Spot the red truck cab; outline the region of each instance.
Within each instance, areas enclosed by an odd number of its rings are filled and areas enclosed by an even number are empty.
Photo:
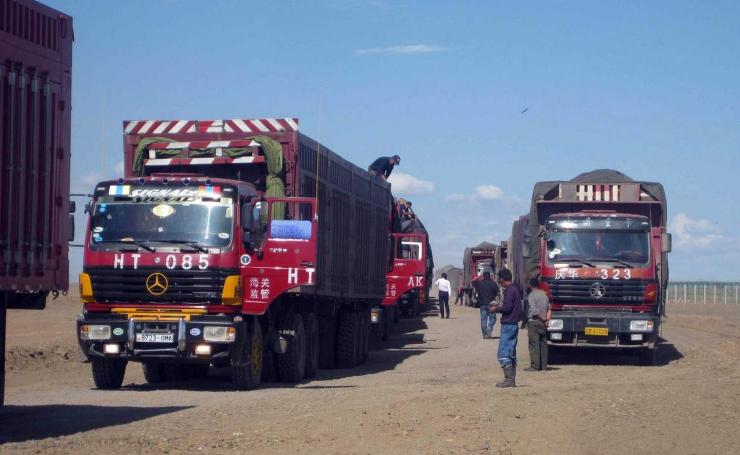
[[[651,364],[655,362],[655,348],[664,311],[665,291],[667,284],[667,254],[670,250],[670,235],[665,232],[665,196],[659,184],[632,181],[626,177],[620,180],[595,183],[591,180],[555,183],[555,190],[547,191],[540,197],[533,198],[534,210],[530,216],[530,225],[540,230],[530,237],[536,241],[535,267],[528,270],[539,270],[539,277],[551,299],[553,312],[548,331],[548,341],[552,346],[629,348],[639,352],[641,363]]]

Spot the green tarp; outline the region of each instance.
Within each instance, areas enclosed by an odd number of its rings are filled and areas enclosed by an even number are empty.
[[[285,189],[282,177],[284,160],[280,143],[266,136],[256,136],[251,138],[247,138],[259,143],[263,150],[267,167],[266,192],[266,197],[285,197]],[[147,148],[153,143],[162,142],[174,142],[174,140],[166,137],[149,137],[141,140],[137,146],[134,156],[132,167],[133,175],[138,176],[144,176],[144,159]],[[236,157],[251,153],[251,148],[225,148],[221,150],[225,157]],[[272,219],[285,219],[286,203],[281,202],[273,204],[272,213]],[[216,149],[190,149],[190,157],[202,157],[215,156]],[[182,153],[182,149],[164,149],[156,151],[157,157],[173,157]]]

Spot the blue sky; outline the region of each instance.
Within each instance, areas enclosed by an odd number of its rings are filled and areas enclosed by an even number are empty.
[[[377,156],[398,153],[403,158],[394,189],[412,199],[417,212],[430,229],[438,265],[460,264],[463,247],[485,240],[499,241],[508,237],[512,219],[527,210],[531,188],[535,181],[568,179],[583,171],[607,167],[618,169],[637,179],[661,181],[667,189],[674,246],[671,263],[672,279],[740,279],[740,205],[736,189],[740,173],[740,3],[736,2],[522,2],[467,2],[340,0],[323,1],[45,1],[73,16],[75,23],[73,118],[73,189],[88,192],[95,181],[121,174],[122,119],[195,119],[300,117],[302,130],[364,168]],[[78,251],[72,261],[73,273],[80,269]]]

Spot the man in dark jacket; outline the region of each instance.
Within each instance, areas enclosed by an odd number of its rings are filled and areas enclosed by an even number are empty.
[[[387,180],[390,176],[393,170],[395,165],[400,165],[400,156],[396,155],[390,157],[381,157],[375,160],[368,168],[368,172],[372,174],[380,177],[384,180]]]
[[[489,311],[490,306],[495,306],[495,300],[499,293],[499,287],[491,277],[490,271],[484,271],[482,279],[475,281],[473,284],[480,307],[481,327],[483,338],[487,339],[492,337],[494,327],[496,320],[496,314]]]
[[[498,274],[500,284],[505,288],[503,301],[502,305],[491,307],[490,311],[502,314],[501,321],[501,332],[498,353],[498,360],[504,372],[504,381],[496,383],[496,387],[515,387],[516,369],[517,360],[516,353],[517,342],[519,329],[518,325],[522,317],[522,292],[518,285],[512,282],[512,275],[511,271],[507,269],[503,269]]]

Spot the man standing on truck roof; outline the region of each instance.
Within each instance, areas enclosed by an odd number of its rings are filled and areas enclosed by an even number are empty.
[[[528,330],[528,343],[530,358],[530,366],[524,371],[539,371],[546,370],[548,363],[547,326],[551,313],[551,306],[547,295],[540,287],[540,281],[536,278],[532,278],[529,282],[530,290],[527,297],[529,318],[527,326]]]
[[[506,269],[502,269],[498,274],[500,284],[505,288],[503,301],[502,305],[490,307],[489,311],[501,313],[501,330],[498,353],[498,360],[503,371],[504,375],[504,381],[496,383],[496,387],[515,387],[516,369],[517,360],[516,353],[517,341],[519,329],[518,324],[521,319],[522,313],[522,292],[518,285],[512,282],[512,274],[510,270]]]
[[[449,296],[451,289],[451,285],[447,278],[447,273],[442,273],[441,277],[437,280],[435,284],[437,285],[439,292],[439,302],[440,318],[449,318],[450,314],[449,301]],[[444,315],[446,310],[446,316]]]
[[[368,168],[368,172],[372,174],[380,177],[384,180],[387,180],[390,176],[393,170],[395,165],[400,165],[400,155],[394,155],[391,157],[380,157],[373,162]]]
[[[477,299],[480,305],[481,330],[482,330],[483,339],[488,339],[492,337],[494,327],[496,320],[496,314],[489,311],[490,306],[495,306],[495,300],[499,293],[499,288],[495,281],[491,278],[491,272],[487,270],[483,272],[483,277],[473,283],[474,288],[477,295]]]

